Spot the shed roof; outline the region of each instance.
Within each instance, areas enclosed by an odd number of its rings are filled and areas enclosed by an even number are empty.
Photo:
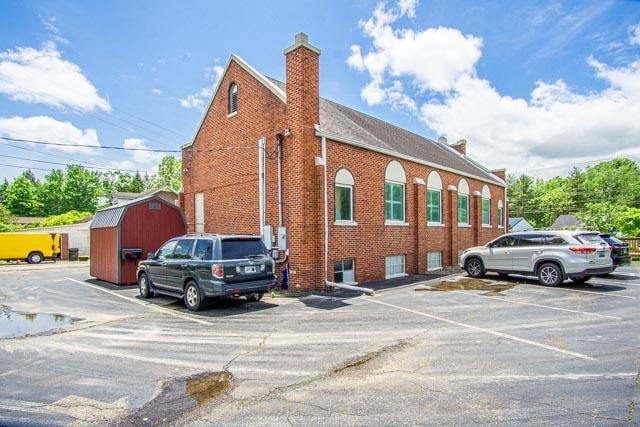
[[[513,227],[525,219],[521,217],[515,217],[513,218],[509,218],[509,227]]]
[[[574,227],[578,228],[583,226],[582,222],[574,215],[560,215],[553,223],[549,228],[552,229],[558,229]]]
[[[152,200],[154,200],[175,209],[180,209],[175,205],[170,203],[155,193],[128,201],[96,211],[91,224],[89,228],[91,229],[115,227],[118,226],[126,211],[130,207]]]

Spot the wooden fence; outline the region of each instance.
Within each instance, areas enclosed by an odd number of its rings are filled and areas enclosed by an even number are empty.
[[[634,256],[640,256],[640,237],[624,237],[619,239],[623,241],[629,245],[629,250],[631,255]]]

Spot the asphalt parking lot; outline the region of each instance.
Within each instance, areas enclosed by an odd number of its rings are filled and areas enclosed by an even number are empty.
[[[195,315],[171,298],[139,300],[136,287],[122,288],[91,280],[86,266],[61,265],[44,269],[25,266],[0,269],[0,303],[14,318],[25,317],[27,324],[40,326],[50,320],[62,329],[33,336],[0,339],[0,424],[78,424],[151,425],[156,424],[293,425],[469,424],[640,425],[640,268],[621,268],[615,275],[594,279],[588,285],[546,288],[529,279],[489,277],[479,284],[461,276],[380,290],[374,297],[346,295],[266,298],[253,304],[242,300],[219,300]]]

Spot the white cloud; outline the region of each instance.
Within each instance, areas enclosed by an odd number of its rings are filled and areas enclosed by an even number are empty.
[[[0,135],[11,138],[66,144],[69,146],[36,145],[43,150],[58,150],[68,152],[75,152],[89,154],[96,153],[95,149],[88,147],[77,147],[78,144],[100,147],[100,143],[95,129],[80,129],[76,127],[71,123],[67,121],[63,122],[47,116],[20,117],[16,116],[7,118],[0,118]],[[34,146],[37,144],[29,144]]]
[[[401,15],[405,15],[412,18],[415,17],[415,9],[417,6],[418,0],[398,0],[398,5],[400,12]]]
[[[55,42],[63,44],[67,44],[70,42],[64,37],[63,37],[61,32],[56,24],[57,19],[54,15],[46,18],[41,18],[41,21],[45,28],[51,33],[51,37]]]
[[[351,68],[369,72],[371,80],[361,91],[362,98],[371,105],[386,103],[392,107],[415,111],[417,117],[436,134],[445,135],[452,141],[463,138],[469,140],[468,154],[489,167],[505,167],[518,171],[626,154],[637,149],[640,124],[640,58],[618,67],[605,64],[592,57],[586,58],[586,63],[606,86],[602,90],[582,93],[572,88],[562,79],[552,82],[537,81],[528,98],[514,97],[499,93],[491,82],[478,76],[476,66],[481,56],[482,40],[474,36],[461,34],[457,29],[440,27],[416,31],[391,28],[399,13],[378,6],[370,19],[363,24],[363,33],[371,39],[371,50],[363,56],[361,46],[353,45],[347,63]],[[410,97],[403,90],[402,81],[415,85],[419,90]]]
[[[129,151],[131,159],[120,163],[119,168],[123,169],[140,170],[149,170],[149,166],[157,167],[157,165],[164,155],[165,154],[160,152],[138,151]],[[132,138],[128,138],[123,141],[123,148],[130,149],[145,149],[149,148],[144,139]],[[122,167],[123,163],[126,167]]]
[[[79,66],[64,59],[54,43],[48,42],[40,50],[29,47],[19,47],[13,50],[10,49],[0,53],[0,92],[8,95],[10,99],[30,103],[39,103],[57,107],[68,107],[80,110],[84,112],[100,109],[109,112],[111,108],[108,101],[100,96],[94,86],[87,78]]]
[[[203,111],[206,104],[213,93],[213,91],[224,71],[224,67],[219,65],[215,65],[210,68],[208,68],[205,74],[205,78],[208,82],[206,86],[202,88],[196,93],[188,95],[184,98],[179,99],[180,105],[185,108],[195,108]]]
[[[640,23],[629,27],[630,39],[629,39],[631,44],[634,45],[640,45]]]
[[[397,107],[396,100],[405,98],[397,96],[396,85],[384,87],[384,82],[387,77],[396,78],[409,78],[412,84],[422,93],[429,91],[450,91],[460,77],[472,73],[474,65],[481,56],[482,39],[469,35],[465,35],[456,29],[442,27],[432,28],[417,32],[410,29],[394,30],[391,26],[398,18],[405,15],[410,16],[414,13],[417,2],[399,1],[398,10],[387,9],[384,4],[378,5],[370,19],[361,23],[364,34],[372,40],[372,46],[365,55],[359,45],[351,45],[351,54],[346,62],[351,68],[361,71],[368,71],[372,80],[361,92],[362,98],[370,105],[388,103]]]
[[[164,93],[161,89],[155,88],[154,87],[151,91],[152,94],[156,95],[160,95]]]

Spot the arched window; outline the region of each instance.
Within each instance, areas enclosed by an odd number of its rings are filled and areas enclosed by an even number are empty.
[[[228,99],[229,101],[228,110],[228,114],[232,114],[237,113],[238,103],[238,87],[236,83],[232,82],[229,87],[229,95]]]
[[[498,203],[497,222],[499,227],[504,227],[504,208],[502,200],[499,200]]]
[[[353,222],[353,196],[354,180],[352,174],[346,169],[340,169],[337,173],[335,178],[334,201],[335,221]]]
[[[389,163],[386,169],[385,176],[385,222],[389,224],[400,223],[405,223],[405,190],[406,176],[403,168],[401,164],[394,160]]]
[[[458,187],[458,225],[469,225],[469,187],[467,182],[464,178],[459,181]]]
[[[442,225],[442,181],[440,176],[436,171],[432,171],[428,176],[427,181],[427,225]]]
[[[491,226],[491,194],[488,186],[484,184],[482,191],[481,208],[482,212],[482,226]]]

